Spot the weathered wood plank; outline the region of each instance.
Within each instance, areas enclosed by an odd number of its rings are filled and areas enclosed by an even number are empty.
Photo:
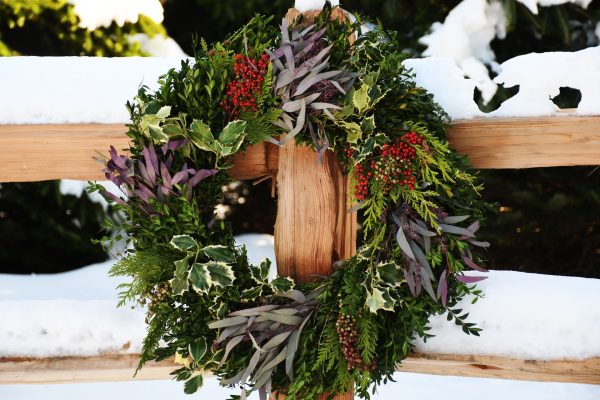
[[[476,168],[486,169],[507,168],[522,168],[600,164],[600,116],[589,117],[566,115],[560,116],[529,118],[490,118],[456,121],[449,131],[450,144],[460,153],[468,155]],[[100,165],[92,159],[99,152],[105,154],[111,144],[119,149],[128,148],[128,139],[124,134],[127,130],[123,125],[83,124],[68,125],[0,125],[0,166],[0,182],[34,181],[63,178],[68,179],[93,180],[103,179]],[[273,165],[277,164],[277,152],[272,145],[262,145],[247,154],[248,161],[245,165],[252,165],[249,161],[263,160],[255,164],[261,171],[238,168],[234,170],[240,179],[252,179],[273,173]]]
[[[526,360],[489,356],[459,355],[429,354],[413,354],[403,362],[398,371],[440,375],[474,377],[551,382],[561,382],[595,384],[600,384],[600,357],[581,360]]]
[[[591,165],[600,165],[600,116],[588,117],[569,115],[521,118],[484,118],[460,121],[455,121],[448,133],[451,146],[460,153],[468,155],[474,167],[483,169],[545,167],[558,166]]]
[[[0,182],[23,182],[55,179],[96,180],[104,179],[101,165],[92,158],[99,154],[107,154],[110,144],[119,149],[128,148],[128,137],[124,134],[127,129],[122,125],[86,124],[88,125],[0,125]]]
[[[328,151],[323,156],[321,161],[317,161],[315,151],[309,147],[296,145],[292,139],[279,149],[279,160],[277,176],[278,199],[277,216],[275,227],[275,252],[279,276],[290,276],[299,282],[317,281],[319,277],[333,273],[333,263],[338,260],[351,257],[356,249],[356,213],[347,213],[348,177],[344,176],[339,162],[332,152]],[[335,395],[335,400],[350,400],[354,398],[353,391]],[[320,398],[324,400],[328,398],[328,393],[323,393]]]
[[[548,361],[526,360],[487,356],[425,354],[413,354],[406,359],[397,371],[441,375],[492,378],[518,380],[596,384],[600,384],[600,357],[582,360],[556,360]],[[0,384],[73,383],[80,382],[131,381],[139,356],[123,354],[106,354],[108,355],[85,357],[68,357],[41,359],[29,358],[0,358]],[[159,380],[170,379],[169,373],[177,367],[171,359],[158,363],[148,363],[134,380]]]

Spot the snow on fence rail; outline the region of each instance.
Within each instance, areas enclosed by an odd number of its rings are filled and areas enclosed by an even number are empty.
[[[9,88],[0,94],[0,144],[4,150],[0,154],[0,182],[29,181],[64,178],[87,180],[102,179],[101,167],[91,158],[111,146],[128,148],[124,124],[127,118],[122,105],[139,84],[153,84],[158,72],[177,65],[179,61],[149,60],[135,59],[133,68],[121,60],[111,61],[86,59],[42,59],[15,58],[0,61],[0,87]],[[280,149],[264,144],[253,147],[236,159],[231,174],[240,179],[253,179],[268,175],[276,177],[281,197],[278,203],[278,221],[276,227],[276,253],[284,271],[302,263],[292,262],[310,256],[312,263],[330,267],[333,253],[345,259],[354,251],[356,220],[346,214],[344,191],[347,184],[334,160],[326,160],[325,167],[314,165],[314,154],[286,146]],[[449,135],[452,146],[470,157],[476,168],[520,168],[568,165],[600,165],[600,116],[553,115],[521,118],[476,118],[455,121]],[[600,351],[592,350],[599,340],[592,338],[588,343],[591,347],[587,353],[568,353],[548,359],[540,353],[491,354],[485,351],[474,354],[448,353],[449,348],[428,350],[410,357],[403,365],[402,370],[428,373],[600,384]],[[0,383],[20,383],[130,379],[136,355],[108,353],[94,356],[46,358],[33,358],[4,354],[0,360]],[[314,228],[295,222],[308,200],[295,199],[293,195],[307,178],[317,190],[302,196],[316,196],[331,207],[318,217],[323,234],[314,232]],[[147,378],[164,378],[170,364],[160,364],[147,367]],[[566,325],[557,328],[560,334],[575,329],[583,333],[588,325]],[[295,236],[303,238],[302,246],[287,249],[284,243],[295,243]],[[521,306],[500,311],[515,314]],[[332,235],[332,242],[324,245],[322,239]],[[598,323],[600,316],[590,315],[591,322]],[[574,308],[582,306],[564,300]],[[556,292],[548,292],[544,296],[555,296]],[[308,272],[295,270],[296,275]],[[494,345],[503,343],[500,337]],[[587,332],[598,332],[596,327]],[[445,94],[437,92],[436,98]]]
[[[180,64],[181,59],[141,58],[113,59],[74,57],[11,57],[0,60],[0,137],[0,146],[5,150],[0,155],[0,182],[49,180],[61,178],[80,179],[102,179],[100,168],[92,159],[98,152],[105,153],[111,144],[120,149],[128,148],[124,125],[129,119],[124,105],[141,84],[154,88],[161,73]],[[548,115],[548,109],[539,116],[490,118],[481,113],[473,101],[474,82],[464,78],[459,68],[449,59],[407,60],[408,66],[414,69],[418,83],[434,93],[435,98],[455,119],[449,133],[450,144],[459,152],[468,155],[476,168],[520,168],[600,164],[600,116],[579,115],[576,110]],[[594,108],[588,104],[585,109],[587,114]]]

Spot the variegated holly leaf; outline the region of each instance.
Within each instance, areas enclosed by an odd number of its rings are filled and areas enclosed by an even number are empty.
[[[161,125],[169,115],[171,111],[171,106],[163,106],[154,113],[147,113],[141,117],[138,124],[141,132],[156,143],[164,143],[168,141],[169,137],[163,130]],[[154,111],[148,109],[145,111]],[[152,105],[148,105],[149,109]]]
[[[188,235],[175,235],[171,240],[169,244],[176,249],[183,252],[192,251],[196,249],[198,245],[196,241],[192,237]]]
[[[388,288],[377,288],[373,288],[371,294],[369,292],[366,300],[366,304],[369,309],[371,313],[377,313],[378,310],[393,311],[395,300],[390,296]]]
[[[260,284],[266,284],[268,280],[268,275],[270,270],[271,262],[269,259],[264,259],[259,266],[250,268],[250,272],[253,280]]]
[[[347,141],[354,144],[358,142],[362,137],[363,133],[360,126],[355,122],[351,122],[339,121],[338,126],[342,127],[346,131],[347,137]]]
[[[246,136],[245,131],[246,125],[246,121],[237,120],[228,123],[219,136],[218,142],[221,147],[221,156],[225,157],[234,153],[238,151],[242,144]]]
[[[207,268],[210,274],[211,280],[214,285],[222,287],[231,286],[236,278],[232,267],[223,262],[212,261],[204,264]]]
[[[276,278],[270,282],[271,287],[274,293],[283,293],[287,292],[292,289],[295,285],[295,283],[293,279],[289,277],[278,277]]]
[[[392,287],[399,287],[404,280],[404,276],[402,268],[392,261],[387,263],[378,265],[377,270],[382,282]]]
[[[208,257],[213,260],[228,263],[232,263],[236,261],[235,255],[229,247],[221,245],[213,245],[207,246],[202,248],[201,251]]]
[[[252,301],[259,297],[262,293],[263,289],[263,285],[260,285],[253,288],[247,289],[242,291],[241,296],[241,300],[244,302]]]
[[[200,120],[194,120],[190,126],[190,137],[195,145],[199,148],[206,151],[215,152],[215,140],[209,126]]]
[[[188,282],[188,257],[174,262],[175,268],[174,277],[169,281],[171,285],[172,291],[174,295],[180,295],[187,291],[189,287]]]
[[[371,99],[369,95],[369,86],[363,83],[359,89],[355,91],[352,100],[355,107],[360,113],[367,109],[370,103]]]
[[[194,263],[191,268],[189,272],[189,280],[191,284],[193,289],[197,292],[201,294],[208,294],[209,291],[213,284],[211,277],[206,264]]]
[[[375,125],[374,114],[369,117],[364,119],[361,123],[360,129],[366,136],[370,136],[374,131],[376,126]]]

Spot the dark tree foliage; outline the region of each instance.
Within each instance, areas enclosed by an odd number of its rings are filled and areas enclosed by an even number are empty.
[[[107,256],[101,247],[92,243],[92,239],[97,238],[101,228],[101,223],[105,213],[101,205],[93,202],[86,196],[61,195],[58,181],[48,181],[34,184],[22,183],[0,185],[0,238],[1,243],[0,264],[4,273],[24,273],[28,272],[45,273],[65,271],[104,260]]]

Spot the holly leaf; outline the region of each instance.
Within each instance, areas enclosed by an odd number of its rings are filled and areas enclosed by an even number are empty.
[[[398,265],[393,262],[388,262],[390,263],[381,264],[376,268],[382,281],[392,287],[396,287],[400,286],[404,279],[403,271]]]
[[[390,296],[388,287],[382,290],[378,288],[373,288],[372,292],[367,295],[366,304],[369,309],[371,313],[377,313],[378,310],[393,311],[395,301]]]
[[[374,131],[376,126],[375,125],[374,114],[369,117],[364,119],[361,123],[360,129],[365,135],[370,136]]]
[[[369,86],[363,83],[359,89],[355,91],[352,99],[353,105],[357,108],[359,112],[363,112],[368,106],[370,102],[369,90]]]
[[[224,287],[231,286],[236,278],[232,267],[223,262],[212,261],[204,264],[209,272],[212,283],[216,286]]]
[[[268,259],[264,259],[259,266],[250,268],[251,278],[258,283],[262,284],[267,283],[269,271],[270,271],[271,261]]]
[[[174,277],[169,281],[171,285],[172,291],[174,295],[180,295],[187,291],[189,287],[188,280],[188,257],[174,262],[175,268]]]
[[[208,257],[215,261],[227,263],[232,263],[236,261],[235,255],[229,247],[221,245],[213,245],[207,246],[202,248],[201,251]]]
[[[294,286],[295,285],[294,280],[289,277],[276,277],[270,284],[272,289],[274,293],[284,293],[290,291]]]
[[[346,130],[347,136],[347,141],[350,143],[357,143],[362,137],[362,131],[360,126],[355,122],[347,122],[341,121],[337,124]]]
[[[209,126],[200,120],[194,120],[190,126],[190,137],[193,143],[199,148],[206,151],[214,152],[214,146],[215,140]]]
[[[197,243],[191,236],[187,235],[175,235],[171,240],[169,244],[176,249],[183,252],[197,248]]]
[[[247,289],[242,291],[241,296],[241,300],[244,302],[252,301],[254,300],[262,294],[263,286],[264,285],[260,285],[253,288]]]
[[[229,146],[234,147],[237,143],[241,144],[245,136],[246,121],[237,120],[228,123],[227,125],[220,134],[218,141],[224,146]],[[234,152],[238,150],[236,149]]]
[[[193,359],[197,362],[202,359],[202,358],[205,354],[207,350],[207,345],[205,337],[201,337],[189,344],[188,348],[189,352]]]
[[[213,284],[211,277],[206,264],[194,263],[191,268],[189,272],[189,280],[191,284],[193,289],[198,293],[203,294],[208,294],[209,291]]]

